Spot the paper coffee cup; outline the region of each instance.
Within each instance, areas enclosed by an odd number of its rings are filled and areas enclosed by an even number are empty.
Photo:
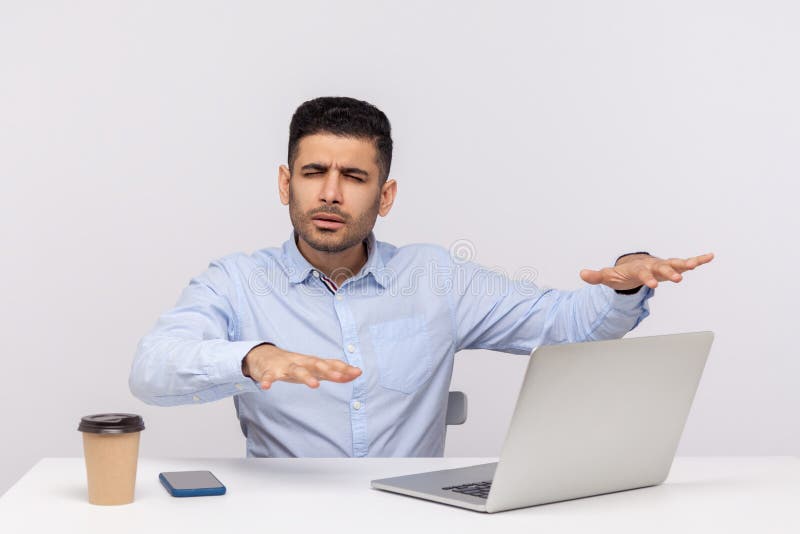
[[[98,505],[119,505],[133,502],[137,467],[140,433],[144,428],[143,420],[139,415],[120,413],[107,413],[86,416],[81,419],[78,430],[82,432],[88,487],[89,502]]]

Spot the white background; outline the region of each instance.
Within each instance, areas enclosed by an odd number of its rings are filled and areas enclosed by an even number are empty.
[[[205,405],[168,408],[145,406],[128,392],[127,378],[136,343],[212,258],[282,244],[292,229],[277,195],[277,167],[286,161],[289,119],[299,103],[321,95],[352,96],[376,104],[392,121],[395,152],[391,176],[399,182],[399,195],[392,213],[375,226],[378,239],[394,243],[473,241],[479,262],[512,272],[524,266],[536,268],[543,287],[578,288],[580,269],[606,267],[620,253],[643,249],[666,258],[714,251],[718,257],[677,284],[661,283],[651,303],[652,314],[630,336],[710,329],[717,336],[678,454],[800,455],[800,370],[795,339],[798,259],[798,191],[800,10],[795,2],[665,1],[661,2],[215,2],[3,2],[0,13],[0,225],[1,266],[0,493],[43,456],[81,456],[79,417],[101,411],[133,411],[145,417],[142,456],[244,456],[244,443],[230,399]],[[528,357],[477,351],[459,353],[452,385],[470,395],[468,423],[449,430],[446,455],[497,456]]]

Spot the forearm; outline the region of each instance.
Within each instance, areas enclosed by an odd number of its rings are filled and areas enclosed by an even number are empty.
[[[588,285],[575,290],[555,290],[556,296],[536,344],[538,345],[593,341],[620,338],[635,327],[650,314],[647,300],[653,295],[653,289],[644,288],[632,295],[620,295],[608,286],[600,285]]]
[[[587,285],[574,290],[548,289],[539,288],[532,283],[509,282],[512,289],[501,295],[494,294],[485,287],[473,285],[468,302],[463,300],[455,308],[456,350],[469,349],[486,349],[518,354],[528,354],[536,346],[618,338],[623,336],[650,314],[646,301],[653,293],[652,289],[644,287],[636,295],[618,295],[610,287],[603,285]]]
[[[149,404],[166,406],[204,402],[209,402],[240,393],[259,390],[254,382],[242,373],[242,361],[248,351],[262,342],[255,341],[197,340],[156,333],[151,333],[143,338],[138,345],[129,377],[129,387],[134,396]]]

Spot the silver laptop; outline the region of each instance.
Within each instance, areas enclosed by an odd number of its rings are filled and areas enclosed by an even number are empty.
[[[488,513],[662,484],[668,475],[714,336],[712,331],[542,346],[533,350],[499,460],[494,463],[374,480],[371,487]]]

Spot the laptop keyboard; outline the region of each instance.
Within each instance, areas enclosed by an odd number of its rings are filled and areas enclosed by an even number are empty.
[[[487,499],[491,487],[492,481],[481,482],[471,483],[454,486],[444,487],[443,490],[448,490],[477,497]]]

